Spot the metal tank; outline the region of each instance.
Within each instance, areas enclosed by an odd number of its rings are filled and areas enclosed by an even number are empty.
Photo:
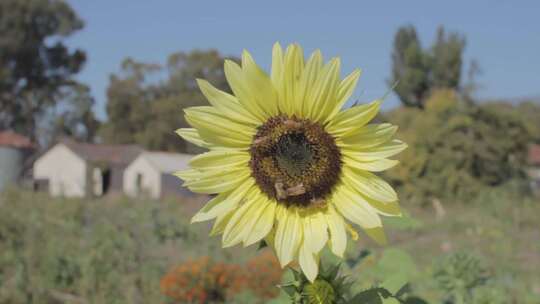
[[[0,193],[9,185],[17,183],[22,171],[24,162],[25,155],[24,150],[19,148],[8,146],[0,146]]]
[[[26,137],[11,131],[4,131],[0,130],[0,192],[6,189],[9,185],[18,183],[23,172],[25,159],[33,149],[33,145],[29,138]]]

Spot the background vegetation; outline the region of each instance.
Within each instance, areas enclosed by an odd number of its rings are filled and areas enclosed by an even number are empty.
[[[463,57],[466,41],[464,35],[440,27],[432,46],[423,46],[413,25],[407,25],[397,30],[393,44],[392,61],[388,85],[394,88],[403,105],[376,118],[399,125],[398,137],[410,145],[400,157],[401,164],[384,175],[398,190],[407,214],[403,219],[386,219],[391,247],[381,248],[365,239],[349,247],[342,269],[355,282],[350,293],[366,293],[397,273],[410,283],[397,292],[403,303],[540,303],[540,244],[540,201],[530,194],[526,174],[526,152],[529,145],[540,142],[540,104],[536,101],[478,100],[476,77],[480,70],[477,61],[465,63]],[[207,225],[188,225],[189,218],[202,203],[203,198],[151,201],[112,197],[96,200],[65,199],[13,189],[0,195],[0,303],[286,303],[286,297],[271,286],[291,279],[292,273],[281,271],[269,251],[250,249],[221,249],[219,238],[209,238]],[[205,78],[220,89],[229,91],[222,68],[225,56],[216,50],[179,51],[169,55],[164,66],[127,57],[120,65],[118,72],[110,76],[107,94],[106,121],[97,121],[92,110],[94,102],[87,85],[75,79],[86,61],[84,50],[67,47],[66,40],[85,26],[67,2],[56,0],[2,0],[0,4],[0,129],[11,129],[31,138],[45,148],[59,136],[71,136],[81,141],[112,143],[136,143],[147,149],[194,153],[201,151],[180,140],[172,131],[187,125],[180,114],[181,108],[207,103],[196,86],[195,78]]]
[[[158,202],[120,198],[111,198],[94,201],[74,199],[52,199],[45,195],[13,190],[2,194],[0,201],[0,303],[224,303],[288,303],[273,285],[290,280],[290,273],[282,273],[272,253],[254,248],[221,249],[219,237],[208,237],[206,224],[188,225],[189,219],[200,202],[167,200]],[[447,206],[444,216],[436,217],[432,208],[419,207],[404,200],[410,215],[400,220],[386,218],[390,247],[379,247],[364,237],[349,246],[342,270],[355,284],[350,292],[358,293],[381,283],[396,273],[402,273],[410,284],[399,295],[410,303],[462,303],[455,300],[462,297],[468,303],[536,303],[540,293],[540,249],[537,216],[540,212],[539,201],[522,195],[515,187],[509,185],[494,190],[481,191],[472,202]],[[330,253],[326,252],[326,260],[338,261]]]

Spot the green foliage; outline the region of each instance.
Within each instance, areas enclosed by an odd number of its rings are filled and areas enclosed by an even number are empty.
[[[290,280],[279,287],[289,296],[291,303],[304,304],[331,304],[348,303],[347,300],[351,283],[347,281],[347,277],[343,276],[339,276],[341,265],[327,265],[321,264],[319,274],[314,282],[309,282],[303,273],[292,268],[289,269],[294,277]]]
[[[61,101],[77,107],[77,111],[84,111],[88,121],[95,123],[92,112],[88,108],[94,101],[86,99],[82,106],[73,95],[80,95],[80,86],[72,77],[81,70],[86,59],[85,53],[80,50],[70,50],[63,41],[83,28],[83,23],[67,2],[56,0],[5,0],[0,2],[0,92],[0,129],[13,129],[34,139],[44,136],[40,131],[44,124],[54,128],[54,119],[49,118],[60,112],[60,116],[70,110],[58,105]],[[83,120],[76,128],[92,128],[92,125],[86,127]],[[78,129],[70,129],[72,133]]]
[[[237,294],[231,299],[230,303],[241,304],[249,304],[258,303],[259,299],[252,291],[248,290]],[[289,304],[288,301],[287,304]]]
[[[457,252],[443,258],[436,263],[434,271],[434,278],[442,290],[444,290],[448,298],[448,302],[457,304],[472,303],[473,290],[478,287],[484,285],[488,277],[485,267],[479,258],[471,254],[464,252]]]
[[[503,304],[510,303],[510,300],[507,291],[503,288],[499,286],[495,286],[492,284],[488,284],[474,289],[472,296],[471,304]]]
[[[383,286],[392,293],[396,293],[410,280],[416,275],[417,268],[411,256],[404,251],[399,249],[390,248],[385,250],[372,271],[378,278],[379,280],[383,281],[382,286]]]
[[[465,39],[457,33],[446,34],[442,25],[438,30],[436,39],[431,49],[423,50],[414,27],[410,25],[399,28],[395,35],[392,54],[392,77],[388,84],[392,86],[397,83],[394,90],[397,94],[404,105],[410,107],[423,108],[426,100],[432,90],[439,88],[443,88],[458,89],[460,85],[461,74],[462,70],[462,58],[465,45]]]
[[[309,304],[334,303],[336,300],[336,295],[333,286],[325,280],[321,279],[318,279],[313,282],[307,285],[304,290],[306,302]]]
[[[418,274],[418,269],[412,257],[406,252],[400,249],[394,248],[389,248],[384,250],[380,256],[372,253],[364,254],[362,260],[356,265],[351,265],[355,268],[351,272],[359,274],[359,278],[354,287],[355,295],[350,303],[384,303],[386,304],[403,302],[412,296],[412,290],[410,282],[416,278]]]
[[[430,64],[431,70],[431,86],[434,88],[450,88],[455,89],[459,88],[462,69],[462,56],[465,45],[465,40],[461,35],[454,33],[447,34],[442,26],[438,28],[436,40],[431,51],[431,60]]]
[[[74,199],[49,199],[45,195],[17,192],[6,192],[0,198],[0,303],[43,303],[47,304],[79,302],[94,303],[159,303],[163,301],[159,286],[160,279],[172,265],[190,257],[210,253],[221,258],[226,258],[219,246],[199,240],[207,240],[207,231],[203,229],[199,231],[191,230],[187,216],[182,216],[183,205],[176,201],[150,202],[116,199],[112,201],[90,201]]]
[[[428,59],[421,46],[414,27],[412,26],[406,26],[399,29],[396,34],[394,40],[394,48],[392,54],[392,78],[388,84],[393,85],[397,82],[395,90],[403,103],[407,106],[421,107],[424,96],[427,92],[429,87],[429,74]]]
[[[55,139],[64,136],[70,137],[80,142],[91,142],[95,139],[100,123],[95,116],[92,108],[95,102],[88,86],[81,84],[74,84],[70,89],[65,91],[65,95],[57,103],[56,110],[48,115],[49,125],[46,134],[39,133],[47,142],[51,142]]]
[[[528,133],[531,137],[531,142],[540,144],[540,122],[540,101],[528,100],[515,104],[508,102],[493,100],[484,104],[483,107],[488,108],[494,111],[508,115],[520,120],[525,127]]]
[[[353,276],[344,275],[343,271],[346,267],[339,264],[332,264],[322,267],[318,277],[313,283],[309,282],[302,273],[291,268],[292,277],[285,278],[285,284],[279,286],[288,296],[291,303],[306,304],[334,304],[344,303],[351,304],[358,303],[391,304],[399,303],[406,300],[409,296],[408,282],[417,270],[411,257],[403,251],[395,249],[390,249],[385,252],[375,267],[366,272],[364,269],[356,278],[357,282],[351,279]],[[367,288],[359,288],[358,284],[372,282],[371,286]],[[378,278],[374,280],[368,280],[369,276]]]
[[[461,200],[468,202],[478,194],[481,188],[499,186],[511,180],[522,178],[525,162],[526,148],[532,138],[519,116],[489,104],[483,105],[470,105],[461,100],[455,92],[450,90],[439,90],[434,92],[428,100],[423,111],[411,108],[399,108],[387,114],[385,118],[401,127],[397,137],[407,142],[409,148],[400,155],[401,165],[387,173],[394,185],[398,186],[403,198],[423,203],[436,199]]]
[[[392,229],[407,231],[417,231],[422,229],[424,225],[423,222],[416,218],[411,217],[409,213],[405,210],[402,211],[402,216],[398,217],[383,217],[383,222],[385,227],[390,227],[388,228]]]
[[[109,120],[101,127],[100,134],[105,142],[116,143],[137,143],[151,150],[165,150],[191,152],[200,152],[200,149],[180,139],[173,131],[179,128],[188,126],[179,110],[187,107],[209,105],[200,91],[196,82],[197,77],[205,79],[221,90],[230,91],[224,75],[223,66],[224,58],[215,50],[202,51],[195,50],[189,53],[179,52],[169,56],[166,66],[136,62],[128,57],[122,64],[120,74],[111,76],[107,94],[107,104],[106,109]]]

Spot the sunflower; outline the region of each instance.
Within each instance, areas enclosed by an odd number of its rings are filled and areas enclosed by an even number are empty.
[[[380,101],[344,108],[345,104],[352,94],[361,73],[357,69],[341,81],[340,76],[340,58],[334,58],[324,64],[320,50],[315,51],[305,63],[302,48],[296,44],[289,45],[284,53],[277,42],[273,47],[271,71],[269,76],[255,62],[249,52],[243,51],[241,65],[229,60],[225,61],[224,69],[226,78],[234,95],[218,90],[205,80],[197,80],[201,90],[211,105],[184,109],[186,121],[194,128],[183,128],[176,131],[183,139],[209,150],[190,160],[190,169],[176,173],[193,192],[216,195],[193,217],[192,223],[215,219],[211,235],[221,234],[224,248],[240,244],[248,246],[263,240],[273,247],[282,267],[296,260],[309,280],[314,281],[318,273],[319,252],[327,245],[336,256],[343,257],[347,242],[347,231],[355,241],[358,235],[350,223],[358,225],[372,238],[381,243],[385,242],[380,215],[391,216],[400,215],[397,195],[391,186],[373,173],[393,167],[399,161],[387,159],[407,147],[402,141],[392,139],[398,127],[388,124],[366,124],[378,113]]]

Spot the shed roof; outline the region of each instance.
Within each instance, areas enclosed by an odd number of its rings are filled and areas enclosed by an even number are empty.
[[[31,148],[34,146],[33,145],[30,139],[22,135],[16,133],[12,131],[0,131],[0,146],[9,146],[17,148]]]
[[[179,153],[159,152],[145,152],[140,156],[147,159],[159,172],[164,173],[171,173],[188,168],[188,162],[192,159],[193,155]]]
[[[528,163],[532,165],[540,165],[540,145],[534,144],[530,146],[528,152]]]
[[[106,162],[110,164],[125,166],[132,162],[143,150],[142,148],[136,145],[115,145],[99,144],[83,143],[77,142],[71,139],[63,139],[59,141],[75,153],[84,159],[93,162]]]

